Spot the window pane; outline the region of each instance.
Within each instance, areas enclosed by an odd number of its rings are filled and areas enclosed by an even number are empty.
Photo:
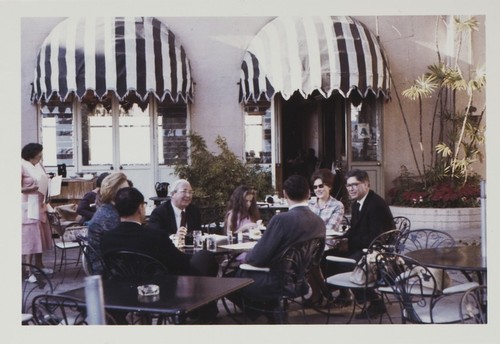
[[[158,137],[158,163],[161,165],[173,165],[177,162],[186,164],[188,159],[187,138],[187,108],[185,104],[173,104],[165,103],[158,105],[158,111],[157,115],[158,119],[158,125],[157,129]]]
[[[246,161],[252,163],[271,163],[271,110],[267,109],[264,113],[256,115],[245,115],[245,149]]]
[[[45,105],[41,108],[42,128],[42,144],[44,148],[43,156],[43,162],[45,166],[54,166],[65,163],[68,166],[74,166],[73,149],[73,117],[72,108],[70,103],[64,103],[58,106],[53,106]]]
[[[81,109],[82,119],[82,161],[84,166],[113,165],[113,135],[111,106],[107,103],[87,104],[82,103]]]
[[[380,127],[379,113],[377,105],[378,103],[374,97],[368,97],[358,106],[351,105],[351,113],[352,161],[377,161],[381,160]]]
[[[151,148],[150,139],[150,126],[149,107],[146,107],[143,111],[135,102],[130,109],[126,110],[120,105],[119,128],[119,139],[120,165],[141,165],[150,164],[150,152]]]

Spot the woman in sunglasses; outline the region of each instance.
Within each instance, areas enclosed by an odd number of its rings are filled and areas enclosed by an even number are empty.
[[[344,204],[330,195],[334,182],[334,175],[329,169],[319,169],[312,174],[311,182],[315,196],[311,198],[308,203],[310,209],[324,221],[327,230],[338,230],[343,219],[344,211]],[[308,281],[312,291],[310,297],[306,302],[313,306],[317,306],[321,305],[325,297],[328,301],[332,301],[332,296],[325,284],[322,270],[326,267],[323,261],[320,267],[313,267],[310,271]]]
[[[314,193],[317,197],[312,197],[309,201],[309,208],[317,215],[321,217],[325,224],[327,230],[338,230],[343,219],[344,211],[344,205],[329,194],[332,189],[334,182],[334,175],[329,169],[319,169],[312,174],[311,183],[312,184]]]

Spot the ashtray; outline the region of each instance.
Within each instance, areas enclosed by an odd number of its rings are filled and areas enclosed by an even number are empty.
[[[147,284],[145,285],[141,285],[137,287],[139,297],[140,296],[150,296],[159,295],[160,292],[159,287],[158,285],[151,284]]]

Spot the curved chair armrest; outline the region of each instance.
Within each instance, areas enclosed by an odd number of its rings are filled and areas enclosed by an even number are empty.
[[[461,293],[466,291],[474,287],[478,286],[480,285],[476,282],[466,282],[468,283],[464,283],[452,286],[445,289],[441,292],[445,295],[453,294],[457,293]]]
[[[351,258],[347,258],[336,256],[326,256],[326,260],[333,262],[342,263],[346,263],[355,264],[357,263],[356,260],[355,260]]]
[[[254,271],[269,272],[270,270],[270,268],[268,267],[260,267],[254,266],[250,264],[244,263],[239,266],[240,269],[250,271]]]

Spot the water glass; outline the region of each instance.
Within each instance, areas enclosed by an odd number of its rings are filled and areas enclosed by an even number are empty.
[[[203,245],[203,240],[202,231],[198,230],[194,230],[196,231],[193,231],[193,235],[194,247],[196,249],[202,249]]]
[[[207,250],[211,251],[215,251],[217,248],[217,242],[215,237],[214,236],[210,236],[206,238],[207,244]]]

